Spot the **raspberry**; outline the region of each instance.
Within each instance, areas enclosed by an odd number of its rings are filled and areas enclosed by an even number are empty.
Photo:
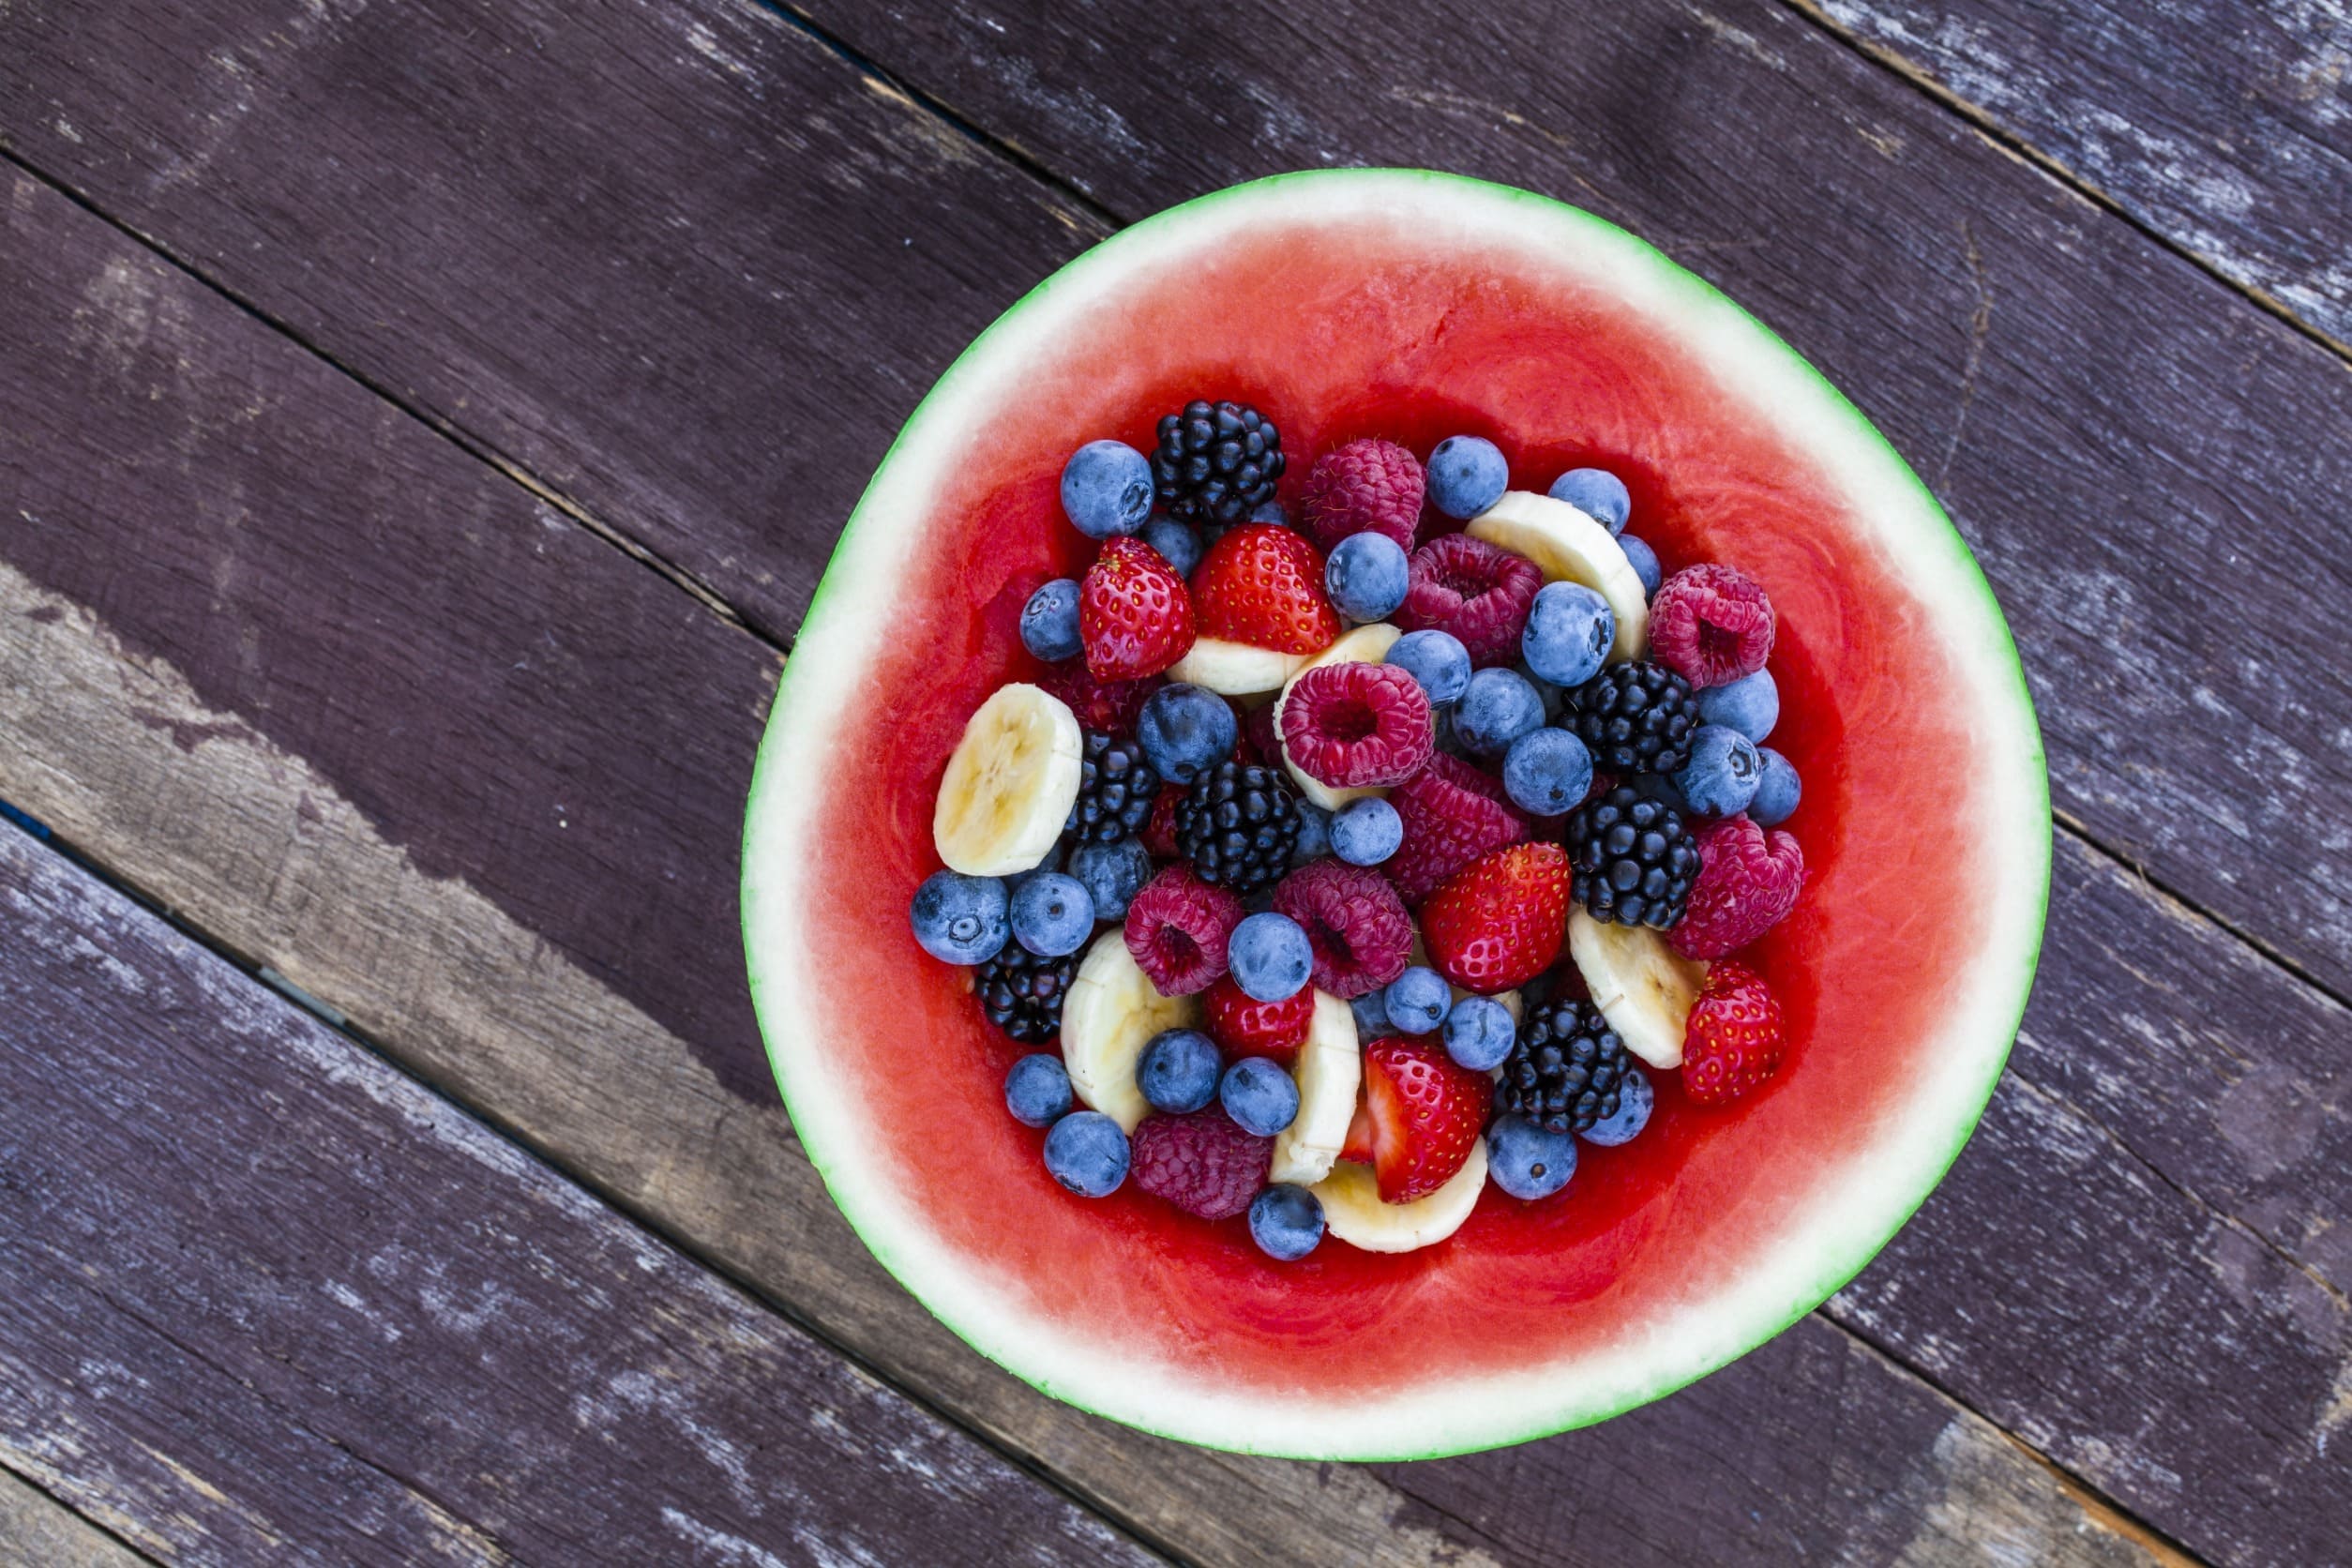
[[[1131,1140],[1131,1176],[1138,1187],[1205,1220],[1221,1220],[1244,1213],[1255,1195],[1266,1185],[1274,1140],[1247,1134],[1216,1105],[1187,1115],[1149,1115],[1137,1126]]]
[[[1168,683],[1163,675],[1123,681],[1098,681],[1079,659],[1049,669],[1037,684],[1071,708],[1083,730],[1094,731],[1123,738],[1133,738],[1141,708],[1153,692]]]
[[[1669,944],[1687,957],[1718,958],[1755,942],[1790,912],[1802,892],[1805,874],[1801,846],[1787,831],[1769,833],[1741,813],[1709,824],[1696,835],[1701,867],[1689,896],[1684,918],[1668,935]]]
[[[1408,596],[1393,619],[1404,630],[1443,629],[1462,641],[1475,668],[1514,663],[1520,657],[1522,634],[1536,593],[1544,585],[1541,572],[1531,562],[1484,540],[1459,534],[1439,536],[1411,554]]]
[[[1485,852],[1524,839],[1530,831],[1524,819],[1504,802],[1501,784],[1470,763],[1441,753],[1433,755],[1421,773],[1397,787],[1389,797],[1402,822],[1403,840],[1382,868],[1407,903],[1417,905],[1457,871]]]
[[[1310,669],[1296,679],[1283,703],[1280,724],[1285,752],[1292,763],[1312,777],[1335,788],[1398,784],[1419,771],[1434,750],[1434,720],[1426,694],[1410,672],[1398,666],[1341,662]]]
[[[1244,914],[1240,899],[1229,891],[1202,882],[1184,866],[1171,866],[1164,869],[1130,901],[1124,927],[1124,942],[1137,963],[1162,996],[1177,996],[1202,991],[1228,971],[1227,942]]]
[[[1301,529],[1327,552],[1346,537],[1367,530],[1384,535],[1410,552],[1426,487],[1423,468],[1407,448],[1377,438],[1353,441],[1318,458],[1305,479],[1300,497]]]
[[[1712,1107],[1744,1096],[1778,1072],[1787,1045],[1785,1017],[1777,1000],[1756,972],[1735,960],[1711,965],[1704,987],[1686,1021],[1682,1072],[1684,1089],[1694,1102]]]
[[[1289,875],[1274,891],[1274,908],[1298,923],[1306,931],[1314,955],[1313,982],[1319,988],[1345,1001],[1363,996],[1394,981],[1408,967],[1412,941],[1411,922],[1395,890],[1379,871],[1321,859]]]
[[[1294,1060],[1308,1033],[1314,1010],[1314,992],[1309,987],[1280,1002],[1262,1003],[1249,997],[1229,974],[1212,985],[1204,998],[1207,1033],[1232,1057],[1267,1056],[1288,1065]]]
[[[1682,674],[1695,688],[1725,685],[1763,669],[1772,649],[1775,627],[1774,611],[1761,585],[1731,566],[1710,564],[1688,568],[1666,580],[1652,599],[1649,630],[1651,657]]]

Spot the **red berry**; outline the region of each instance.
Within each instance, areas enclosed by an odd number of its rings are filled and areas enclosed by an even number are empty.
[[[1284,700],[1279,722],[1285,754],[1299,770],[1334,788],[1399,784],[1420,771],[1434,750],[1434,720],[1427,696],[1418,681],[1401,667],[1347,661],[1312,668],[1297,677]]]
[[[1786,830],[1768,833],[1742,813],[1707,824],[1695,836],[1702,865],[1691,891],[1684,917],[1667,935],[1670,946],[1687,957],[1719,958],[1755,942],[1790,912],[1801,894],[1806,873],[1800,843]]]
[[[1073,661],[1049,669],[1037,684],[1071,707],[1082,728],[1132,739],[1141,708],[1152,693],[1167,684],[1165,677],[1156,675],[1138,680],[1098,681],[1082,661]]]
[[[1682,1071],[1684,1090],[1695,1103],[1711,1106],[1725,1104],[1745,1095],[1773,1076],[1781,1064],[1787,1046],[1785,1018],[1781,1005],[1757,972],[1736,960],[1711,965],[1705,985],[1686,1021]]]
[[[1466,534],[1444,535],[1415,550],[1410,558],[1409,594],[1393,619],[1404,630],[1443,629],[1462,641],[1474,668],[1514,663],[1520,657],[1522,636],[1535,595],[1544,584],[1540,569],[1525,558]]]
[[[1243,735],[1257,752],[1260,761],[1279,766],[1281,759],[1277,731],[1275,725],[1274,703],[1269,701],[1248,710],[1243,727]]]
[[[1407,1203],[1438,1190],[1461,1170],[1483,1130],[1494,1088],[1487,1075],[1458,1066],[1434,1039],[1425,1038],[1386,1038],[1370,1044],[1364,1052],[1364,1136],[1383,1202]],[[1349,1146],[1358,1146],[1359,1134],[1351,1127]]]
[[[1379,871],[1333,860],[1318,860],[1289,874],[1275,889],[1274,907],[1298,923],[1307,934],[1314,956],[1313,985],[1344,1000],[1350,1000],[1390,984],[1409,966],[1412,939],[1411,921],[1395,891]]]
[[[1481,994],[1494,994],[1523,984],[1556,961],[1564,937],[1572,875],[1565,851],[1557,843],[1526,843],[1489,852],[1455,875],[1421,906],[1422,926],[1432,966],[1451,983]]]
[[[1259,1002],[1248,996],[1229,973],[1211,986],[1204,997],[1207,1033],[1233,1057],[1267,1056],[1288,1066],[1306,1039],[1314,1010],[1313,988],[1306,987],[1281,1002]]]
[[[1418,905],[1450,877],[1484,853],[1527,838],[1529,831],[1525,819],[1505,802],[1501,783],[1470,763],[1444,753],[1435,753],[1419,774],[1395,788],[1389,797],[1401,821],[1403,836],[1398,848],[1381,868],[1409,904]]]
[[[1403,445],[1375,438],[1355,441],[1323,454],[1311,468],[1302,489],[1299,506],[1302,529],[1326,553],[1346,537],[1367,530],[1384,535],[1410,552],[1426,490],[1423,467]]]
[[[1176,838],[1175,807],[1187,792],[1185,787],[1169,784],[1163,786],[1140,837],[1146,850],[1155,859],[1166,861],[1180,858],[1180,851]]]
[[[1185,583],[1160,553],[1138,538],[1123,535],[1109,539],[1081,582],[1079,606],[1080,636],[1089,671],[1099,680],[1132,680],[1160,673],[1187,653],[1195,637],[1193,607]]]
[[[1286,653],[1307,655],[1319,653],[1338,638],[1341,622],[1323,591],[1323,560],[1311,542],[1289,529],[1269,524],[1245,524],[1227,532],[1207,550],[1193,578],[1199,634]]]
[[[1651,600],[1649,627],[1651,658],[1672,668],[1696,688],[1728,684],[1763,668],[1772,650],[1775,627],[1774,611],[1761,585],[1731,566],[1710,564],[1690,567],[1667,579]]]
[[[1228,940],[1244,914],[1239,898],[1228,890],[1200,882],[1186,865],[1164,867],[1130,902],[1124,925],[1124,942],[1137,963],[1162,996],[1199,993],[1228,972]]]
[[[1230,1120],[1221,1107],[1214,1105],[1187,1115],[1147,1115],[1131,1138],[1131,1175],[1137,1186],[1204,1220],[1225,1219],[1245,1213],[1254,1196],[1266,1185],[1274,1140],[1250,1135]]]

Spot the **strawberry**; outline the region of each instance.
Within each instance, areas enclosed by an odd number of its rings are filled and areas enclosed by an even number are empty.
[[[1481,994],[1500,992],[1525,983],[1556,961],[1562,942],[1571,888],[1571,871],[1565,852],[1557,843],[1519,843],[1491,852],[1471,862],[1431,895],[1421,909],[1423,932],[1433,968],[1454,984]]]
[[[1244,524],[1223,535],[1209,550],[1193,575],[1199,634],[1285,653],[1305,655],[1320,653],[1339,637],[1340,619],[1323,591],[1324,562],[1319,552],[1301,534],[1272,524]]]
[[[1435,1039],[1394,1037],[1374,1042],[1364,1050],[1364,1097],[1341,1156],[1371,1163],[1382,1202],[1408,1203],[1438,1190],[1462,1169],[1483,1130],[1494,1089],[1487,1075],[1458,1066]]]
[[[1080,637],[1089,671],[1099,681],[1134,680],[1157,674],[1178,661],[1190,648],[1195,637],[1194,611],[1184,580],[1157,550],[1135,536],[1122,535],[1108,540],[1081,583],[1079,605]]]
[[[1281,1002],[1262,1003],[1249,997],[1229,974],[1215,981],[1204,995],[1207,1033],[1234,1058],[1266,1056],[1287,1066],[1293,1062],[1307,1034],[1314,1009],[1313,988],[1304,988]]]
[[[1759,974],[1743,963],[1726,960],[1711,966],[1705,984],[1686,1020],[1681,1071],[1685,1092],[1696,1104],[1717,1106],[1741,1098],[1772,1077],[1780,1067],[1787,1045],[1785,1018],[1780,1004]]]

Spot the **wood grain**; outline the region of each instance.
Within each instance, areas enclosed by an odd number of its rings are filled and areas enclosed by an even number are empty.
[[[1933,83],[2081,178],[2139,220],[2344,344],[2352,339],[2352,16],[2340,4],[2217,0],[1791,0],[1902,69]]]
[[[0,1562],[40,1568],[140,1568],[150,1560],[36,1488],[5,1470],[0,1470]]]
[[[2343,363],[2112,215],[2094,209],[1788,10],[1713,0],[1404,8],[1331,0],[1199,6],[883,5],[809,0],[816,20],[1126,218],[1254,173],[1361,160],[1445,167],[1556,192],[1628,225],[1747,303],[1856,398],[1955,510],[2021,636],[2062,807],[2169,887],[2252,932],[2343,992],[2352,986],[2352,845],[2304,831],[2325,801],[2352,793],[2352,701],[2331,608],[2352,586],[2338,505],[2352,481],[2352,380]],[[903,411],[982,321],[1099,231],[1091,218],[748,0],[643,0],[605,8],[442,0],[393,8],[259,0],[215,8],[17,0],[0,24],[0,129],[14,149],[339,359],[707,581],[770,632],[790,628],[834,529]],[[2293,561],[2314,591],[2279,596],[2264,567]]]
[[[0,557],[72,561],[138,549],[167,557],[141,596],[109,596],[105,617],[0,562],[0,791],[225,943],[324,998],[397,1057],[876,1366],[1192,1560],[1385,1563],[1702,1560],[1739,1542],[1761,1561],[1796,1561],[1816,1551],[1876,1561],[1917,1531],[1919,1561],[1967,1561],[1966,1510],[1980,1506],[2054,1545],[2055,1561],[2131,1561],[2142,1546],[1996,1430],[1814,1318],[1759,1356],[1648,1412],[1540,1451],[1628,1479],[1602,1495],[1530,1470],[1527,1453],[1392,1471],[1255,1461],[1180,1447],[1082,1417],[1025,1389],[973,1356],[892,1284],[840,1222],[772,1099],[734,1094],[692,1047],[465,878],[430,875],[317,764],[266,733],[302,734],[421,671],[469,697],[473,740],[552,724],[582,756],[680,744],[652,706],[696,701],[668,663],[585,658],[540,685],[503,676],[546,628],[627,627],[685,596],[610,550],[566,558],[566,597],[542,606],[388,594],[372,640],[289,614],[264,656],[211,674],[207,690],[242,690],[235,707],[216,705],[159,646],[158,627],[195,623],[227,561],[296,602],[320,573],[319,518],[333,517],[342,550],[386,561],[458,548],[415,520],[463,518],[464,575],[501,582],[565,542],[523,495],[412,423],[384,421],[360,387],[304,369],[316,362],[54,197],[34,190],[11,209],[38,264],[0,270],[38,325],[0,337],[0,431],[38,427],[43,439],[6,447],[0,474],[41,500],[38,528],[0,535]],[[438,796],[448,839],[501,834],[560,866],[580,903],[628,904],[660,875],[670,825],[733,807],[735,783],[710,769],[673,780],[674,799],[630,798],[584,851],[544,816],[480,814],[464,791]],[[137,270],[153,319],[177,321],[169,366],[208,394],[201,400],[110,394],[114,360],[75,341],[71,298],[117,269]],[[710,688],[765,682],[775,660],[757,640],[714,620],[723,636],[679,632]],[[741,983],[731,926],[712,920],[687,931],[694,983],[730,991]],[[761,716],[748,702],[709,714],[699,750],[748,756]],[[1484,1477],[1495,1464],[1563,1494],[1540,1525]],[[1825,1504],[1868,1494],[1919,1500],[1845,1515]],[[271,497],[234,512],[184,504],[209,494]],[[106,418],[35,420],[43,406],[113,411]],[[239,424],[211,411],[251,407],[273,388],[264,414]],[[187,656],[230,657],[200,638]]]
[[[8,1219],[0,1245],[0,1446],[61,1494],[121,1518],[143,1548],[181,1561],[572,1562],[1004,1561],[1140,1564],[1160,1560],[940,1419],[890,1392],[559,1175],[18,832],[0,832],[0,895],[12,951],[0,983],[0,1175]]]

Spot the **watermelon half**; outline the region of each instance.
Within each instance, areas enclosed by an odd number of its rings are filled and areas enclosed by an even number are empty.
[[[1123,1423],[1218,1448],[1319,1458],[1418,1458],[1513,1442],[1599,1420],[1662,1395],[1769,1339],[1857,1273],[1929,1193],[1968,1136],[1998,1078],[2034,972],[2046,899],[2050,838],[2046,775],[2025,680],[1998,605],[1962,540],[1914,473],[1847,401],[1764,325],[1649,246],[1591,215],[1530,193],[1422,171],[1330,171],[1274,177],[1194,201],[1124,231],[1063,268],[994,324],[945,373],[908,422],[849,521],[792,654],[760,755],[748,809],[742,885],[749,974],[770,1057],[800,1137],[851,1224],[902,1283],[974,1348],[1048,1393]],[[1564,1196],[1530,1206],[1491,1190],[1449,1243],[1397,1257],[1331,1243],[1289,1266],[1263,1259],[1239,1219],[1210,1226],[1127,1187],[1095,1203],[1063,1195],[1041,1169],[1041,1138],[1005,1114],[1001,1081],[1019,1050],[986,1023],[959,971],[925,957],[908,934],[909,897],[931,869],[933,793],[967,716],[1001,683],[1039,673],[1017,640],[1017,613],[1039,581],[1082,571],[1092,549],[1059,514],[1058,472],[1080,441],[1111,435],[1149,450],[1156,416],[1197,396],[1252,401],[1280,424],[1294,488],[1314,453],[1373,433],[1416,449],[1463,430],[1497,441],[1523,489],[1586,463],[1620,474],[1665,568],[1721,560],[1760,579],[1779,610],[1780,747],[1806,784],[1794,820],[1813,877],[1800,907],[1754,955],[1787,1007],[1793,1047],[1778,1079],[1731,1109],[1701,1110],[1665,1078],[1651,1128],[1621,1150],[1589,1150]]]

